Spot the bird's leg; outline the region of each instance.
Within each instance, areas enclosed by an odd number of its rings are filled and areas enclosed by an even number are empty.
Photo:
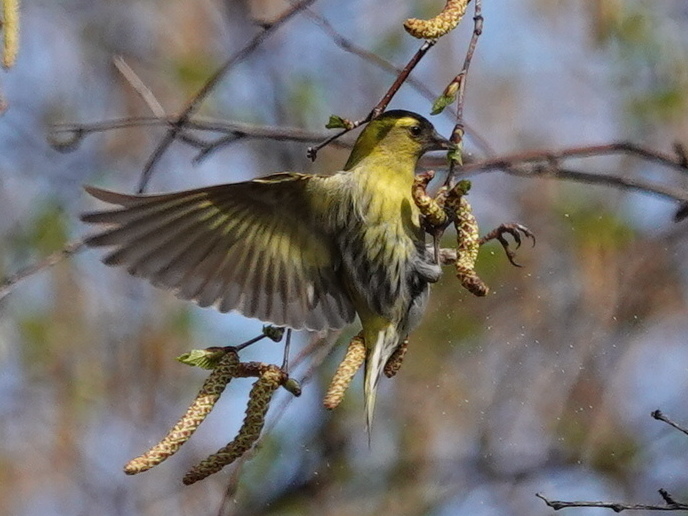
[[[366,354],[365,343],[361,332],[350,341],[346,354],[339,365],[331,382],[323,402],[324,407],[330,410],[334,409],[340,404],[349,385],[355,374],[360,368],[364,362]]]
[[[454,222],[457,234],[457,254],[455,264],[457,277],[463,286],[476,296],[484,296],[489,292],[489,288],[479,277],[474,268],[477,259],[480,243],[478,224],[472,212],[471,206],[465,196],[470,188],[470,182],[466,180],[461,180],[448,192],[445,205],[454,214]]]
[[[464,287],[476,296],[485,296],[489,290],[487,286],[477,275],[474,268],[480,244],[478,226],[470,205],[465,197],[471,185],[469,181],[465,180],[459,182],[450,190],[443,186],[435,198],[430,197],[426,191],[428,183],[432,180],[435,174],[433,170],[415,176],[412,194],[414,201],[422,215],[426,232],[432,234],[435,262],[440,265],[444,260],[438,241],[449,223],[453,220],[457,233],[457,244],[455,264],[458,279]]]
[[[525,226],[518,224],[503,224],[480,239],[478,226],[470,205],[465,197],[471,185],[467,180],[461,181],[450,190],[443,186],[434,198],[427,194],[427,186],[436,174],[431,170],[426,172],[416,175],[412,190],[412,197],[421,214],[424,228],[433,238],[433,251],[435,262],[440,265],[455,264],[458,279],[464,287],[477,296],[484,296],[489,292],[489,288],[477,275],[474,268],[480,246],[491,240],[498,240],[506,252],[508,260],[512,265],[520,267],[514,260],[515,255],[504,235],[510,234],[516,243],[516,248],[520,247],[523,237],[530,238],[535,245],[535,235]],[[457,233],[457,249],[440,249],[439,241],[446,228],[453,220]]]
[[[522,266],[514,261],[515,256],[515,252],[510,249],[509,244],[505,237],[506,234],[510,234],[516,243],[516,249],[520,248],[522,241],[522,235],[532,240],[533,247],[536,242],[534,234],[526,227],[520,224],[514,223],[503,224],[488,233],[479,240],[480,246],[492,240],[496,240],[500,243],[504,250],[510,263],[518,268]]]
[[[402,364],[404,358],[408,350],[408,346],[409,342],[408,338],[405,338],[394,351],[390,357],[387,361],[383,370],[384,374],[389,378],[391,378],[397,374]]]

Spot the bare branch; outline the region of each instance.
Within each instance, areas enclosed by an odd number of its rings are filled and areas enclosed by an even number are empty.
[[[607,144],[572,147],[558,151],[544,150],[529,151],[476,162],[464,165],[459,170],[463,173],[499,168],[504,169],[523,164],[536,162],[552,164],[567,158],[581,158],[614,154],[629,154],[670,167],[683,172],[688,172],[688,168],[678,157],[626,141],[620,141]]]
[[[663,414],[658,408],[650,414],[654,419],[662,421],[683,433],[688,435],[688,429],[676,423]]]
[[[151,155],[145,165],[140,178],[138,193],[143,193],[150,179],[153,169],[161,157],[166,151],[208,95],[234,66],[244,60],[280,27],[298,13],[316,1],[314,0],[301,0],[293,5],[270,24],[266,24],[264,30],[255,36],[241,49],[229,58],[202,87],[191,100],[173,123],[165,136]]]
[[[629,154],[683,172],[688,171],[679,158],[665,153],[627,142],[613,142],[608,144],[574,147],[557,151],[530,151],[469,163],[455,170],[456,175],[467,176],[471,173],[484,172],[492,170],[501,170],[508,174],[523,177],[548,177],[592,184],[598,184],[650,193],[675,201],[688,202],[688,190],[661,185],[638,178],[631,178],[609,173],[589,172],[559,168],[559,162],[566,159],[599,156],[614,154]],[[438,159],[428,158],[424,164],[431,167],[442,164]]]
[[[357,56],[371,64],[390,73],[398,75],[402,73],[403,69],[374,53],[366,50],[356,44],[335,30],[335,29],[328,20],[311,9],[305,9],[304,14],[313,20],[333,41],[338,47],[347,52]],[[486,155],[494,155],[495,152],[486,139],[482,136],[472,127],[465,122],[465,129],[478,149]],[[424,83],[410,76],[406,79],[406,83],[414,89],[421,95],[431,102],[435,100],[437,95],[430,90]],[[451,106],[446,109],[451,115],[456,116],[456,112]]]
[[[476,0],[474,4],[474,28],[461,71],[447,88],[449,89],[452,84],[457,84],[457,89],[456,93],[457,99],[457,104],[456,125],[454,126],[450,140],[458,146],[459,152],[461,152],[465,130],[465,126],[463,116],[466,83],[471,62],[476,49],[478,40],[482,33],[483,27],[482,4],[481,0]],[[456,159],[452,159],[450,163],[449,171],[444,185],[450,188],[454,186],[457,164]]]
[[[378,117],[382,114],[411,72],[424,56],[435,44],[437,40],[428,40],[420,47],[398,76],[392,85],[377,104],[365,118],[354,122],[348,122],[347,127],[338,133],[328,138],[316,145],[308,148],[307,155],[313,161],[316,159],[318,151],[330,143],[352,130]]]
[[[670,511],[679,511],[688,510],[688,504],[678,503],[668,503],[664,505],[632,504],[628,504],[615,502],[593,501],[569,501],[550,500],[541,493],[536,493],[536,496],[544,501],[546,505],[556,511],[567,508],[576,507],[585,507],[608,508],[618,513],[626,510],[630,511],[639,510]],[[672,499],[666,490],[661,489],[660,493],[664,499]]]
[[[309,131],[293,127],[283,127],[259,125],[201,117],[197,117],[187,121],[184,129],[212,132],[257,139],[270,139],[280,141],[310,142],[319,141],[326,137],[328,133]],[[90,134],[125,128],[147,126],[169,126],[175,122],[177,116],[170,115],[163,117],[130,117],[108,120],[92,123],[69,123],[57,124],[52,127],[52,137],[58,137],[62,139],[63,135],[67,135],[67,140],[80,139]],[[213,142],[201,142],[183,133],[178,138],[197,147],[203,148],[218,144]],[[338,144],[344,147],[350,147],[350,145]]]
[[[62,249],[51,254],[39,261],[24,267],[15,273],[5,277],[0,283],[0,300],[9,294],[17,284],[39,272],[55,265],[79,251],[83,248],[83,241],[79,240],[66,244]]]
[[[617,176],[611,174],[586,172],[568,169],[551,169],[543,172],[538,175],[560,179],[565,179],[583,183],[600,184],[612,186],[654,194],[672,201],[688,201],[688,191],[681,189],[668,187],[651,183],[643,179]]]
[[[113,63],[118,70],[147,105],[153,114],[162,119],[166,114],[164,109],[150,89],[143,82],[130,66],[126,62],[123,57],[118,55],[113,58]]]

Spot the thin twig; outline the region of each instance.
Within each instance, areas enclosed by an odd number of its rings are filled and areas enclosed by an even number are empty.
[[[185,129],[211,132],[256,139],[268,139],[280,141],[311,142],[319,141],[326,137],[328,133],[309,131],[293,127],[283,127],[258,125],[200,117],[196,117],[185,122]],[[91,134],[132,127],[153,126],[168,126],[174,123],[177,117],[173,115],[169,115],[162,117],[128,117],[91,123],[68,123],[56,124],[52,126],[51,140],[56,140],[59,145],[69,144],[71,151],[86,136]],[[204,142],[192,137],[188,134],[183,133],[178,135],[178,139],[202,149],[216,145],[222,142]],[[351,147],[343,143],[335,143],[343,147]]]
[[[346,52],[350,53],[368,62],[381,69],[393,74],[401,74],[403,69],[374,53],[366,50],[347,38],[337,31],[328,20],[311,9],[306,9],[303,14],[312,19],[312,21],[322,29],[325,34],[329,36],[336,45]],[[475,145],[484,155],[491,156],[495,154],[494,150],[488,142],[486,138],[482,137],[473,127],[466,123],[465,126],[467,132]],[[410,86],[426,99],[432,102],[436,99],[437,95],[421,81],[410,76],[406,79],[406,83]],[[456,116],[456,112],[452,107],[448,107],[447,112],[451,115]]]
[[[658,409],[652,412],[651,415],[654,419],[662,421],[683,433],[688,435],[688,429],[684,427],[673,421],[666,416]]]
[[[664,505],[630,504],[615,502],[593,501],[568,501],[550,500],[541,493],[535,493],[537,497],[544,501],[546,505],[556,511],[567,508],[576,507],[585,507],[608,508],[618,513],[628,509],[630,511],[635,510],[671,511],[688,510],[688,504],[680,503],[668,503]],[[668,496],[665,490],[659,490],[663,492]],[[665,495],[661,496],[666,499]]]
[[[465,126],[463,114],[464,110],[465,90],[469,70],[472,59],[476,49],[478,40],[482,33],[483,27],[482,4],[481,0],[474,1],[474,28],[464,62],[461,70],[454,80],[458,82],[456,124],[452,132],[450,140],[460,148],[462,144],[465,131]],[[455,171],[457,164],[455,160],[451,160],[448,174],[444,185],[450,188],[454,186],[455,180]]]
[[[674,150],[681,166],[685,168],[686,171],[688,171],[688,153],[684,145],[680,142],[674,142]],[[680,204],[674,215],[674,221],[679,222],[688,217],[688,203],[684,203],[686,202]]]
[[[662,497],[666,504],[674,505],[679,503],[673,497],[673,496],[668,493],[665,489],[661,488],[658,491],[661,497]]]
[[[545,150],[539,150],[523,152],[475,162],[460,167],[460,172],[465,173],[498,168],[503,169],[529,163],[538,162],[556,163],[562,159],[581,158],[617,154],[628,154],[640,157],[650,161],[656,162],[683,172],[688,172],[688,168],[679,157],[625,141],[620,141],[607,144],[571,147],[557,151]]]
[[[139,182],[138,193],[143,193],[149,181],[155,166],[180,132],[186,125],[190,118],[198,109],[203,101],[233,67],[244,60],[269,37],[285,23],[302,10],[312,4],[316,0],[302,0],[294,4],[271,23],[266,25],[263,31],[256,35],[241,49],[229,58],[207,81],[191,100],[177,118],[149,158],[144,167]]]
[[[600,184],[649,193],[674,201],[688,201],[688,191],[683,189],[667,187],[662,185],[655,184],[639,178],[629,178],[603,173],[594,173],[568,169],[551,169],[546,171],[536,172],[537,175],[559,179],[571,180],[579,183]]]
[[[474,7],[474,28],[461,72],[458,75],[462,77],[457,95],[457,120],[463,128],[465,92],[466,81],[472,59],[474,55],[478,40],[482,33],[484,20],[482,14],[481,0],[476,0]]]
[[[199,147],[200,151],[192,160],[193,164],[198,164],[205,160],[213,153],[224,147],[228,146],[245,138],[245,135],[237,132],[220,138],[212,142],[207,142],[203,145]]]
[[[118,55],[113,58],[113,63],[117,69],[146,104],[153,114],[159,118],[164,118],[166,114],[164,109],[151,90],[145,84],[130,66],[126,62],[123,57]]]
[[[460,172],[462,177],[474,173],[501,170],[511,175],[522,177],[547,177],[593,184],[598,184],[650,193],[675,201],[688,201],[688,192],[683,189],[661,185],[637,178],[630,178],[608,173],[597,173],[559,168],[559,162],[568,159],[620,154],[632,155],[684,172],[688,171],[679,159],[665,153],[627,142],[613,142],[608,144],[574,147],[557,151],[529,151],[471,163],[455,169],[456,176]],[[430,167],[440,165],[435,159],[429,158],[425,164]]]
[[[338,133],[324,140],[320,143],[307,149],[307,156],[313,161],[316,159],[318,151],[336,139],[356,128],[378,117],[382,114],[411,72],[424,56],[435,44],[437,40],[430,40],[423,43],[423,44],[410,60],[378,103],[365,118],[354,122],[350,122],[347,127]]]
[[[53,266],[79,251],[83,248],[84,244],[82,240],[78,240],[66,244],[62,249],[51,254],[37,262],[24,267],[15,273],[5,277],[0,283],[0,300],[7,296],[16,285],[35,274]]]
[[[403,69],[387,92],[373,109],[370,114],[370,120],[378,117],[382,114],[389,104],[394,96],[399,90],[402,85],[407,79],[411,72],[417,65],[429,50],[436,44],[436,40],[428,40],[422,45]]]

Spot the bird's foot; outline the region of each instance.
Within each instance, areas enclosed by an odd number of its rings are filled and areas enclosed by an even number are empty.
[[[503,224],[488,233],[479,240],[479,245],[482,245],[492,240],[497,240],[503,248],[510,263],[518,268],[522,266],[515,262],[515,252],[511,250],[510,245],[505,235],[510,235],[516,243],[516,250],[520,247],[524,237],[529,238],[534,246],[536,242],[534,234],[525,226],[515,223]]]

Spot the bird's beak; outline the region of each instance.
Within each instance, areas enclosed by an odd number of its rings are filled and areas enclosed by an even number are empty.
[[[433,130],[433,133],[427,144],[426,143],[425,151],[444,150],[452,150],[456,149],[456,145]]]

